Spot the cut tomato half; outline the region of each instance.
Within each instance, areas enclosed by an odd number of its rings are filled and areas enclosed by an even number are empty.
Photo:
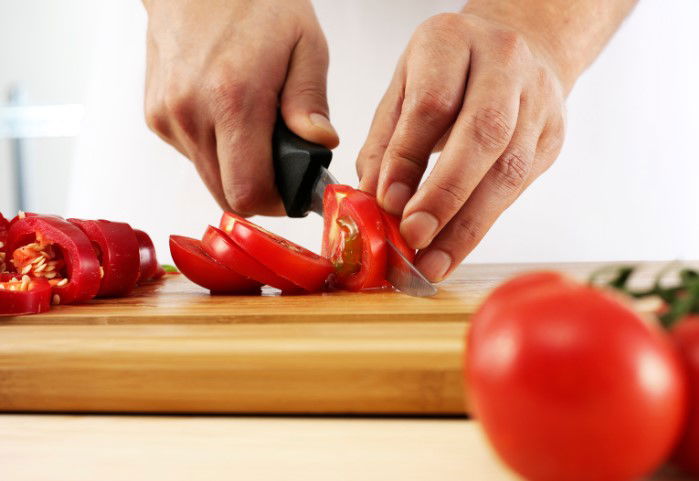
[[[390,214],[379,208],[379,209],[383,222],[386,238],[394,244],[407,260],[413,263],[416,255],[416,251],[408,246],[400,232],[400,218]],[[389,261],[394,252],[389,250]]]
[[[337,287],[355,291],[385,286],[386,264],[387,260],[386,235],[383,218],[374,198],[368,194],[343,185],[331,185],[326,188],[324,196],[324,235],[321,254],[329,259],[335,268],[335,283]]]
[[[297,292],[302,289],[292,282],[280,276],[250,255],[235,242],[227,233],[213,226],[209,226],[202,240],[202,246],[205,252],[229,269],[233,270],[241,275],[289,293]]]
[[[233,294],[259,293],[262,284],[244,276],[228,268],[208,254],[204,249],[200,240],[183,236],[171,235],[169,239],[170,250],[174,261],[177,267],[183,275],[196,284],[209,290],[213,293],[220,294],[228,293]]]
[[[257,259],[268,268],[273,270],[280,276],[290,281],[308,291],[314,292],[322,289],[333,270],[332,264],[326,259],[301,246],[268,231],[244,218],[232,213],[225,213],[221,221],[224,231],[243,249],[250,255]]]

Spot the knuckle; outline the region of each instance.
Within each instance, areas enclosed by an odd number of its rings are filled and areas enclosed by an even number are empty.
[[[313,80],[309,79],[297,83],[291,87],[290,91],[285,93],[285,97],[288,99],[297,99],[302,98],[306,101],[311,101],[314,106],[322,106],[327,112],[327,106],[326,87],[325,82],[321,79]]]
[[[493,33],[497,47],[503,56],[508,59],[515,59],[520,58],[528,53],[529,51],[527,44],[522,35],[516,31],[504,29],[500,29]]]
[[[517,148],[513,148],[506,151],[496,162],[493,166],[492,171],[494,178],[496,184],[504,189],[508,191],[517,191],[523,186],[530,173],[532,166],[532,155],[528,152]]]
[[[161,109],[151,106],[146,106],[145,111],[145,120],[147,125],[150,130],[156,133],[162,134],[166,132],[167,128],[167,122],[165,118],[161,113]]]
[[[464,187],[448,179],[443,178],[438,180],[435,184],[435,187],[440,194],[440,204],[447,210],[453,212],[461,208],[466,202],[469,196],[469,194]]]
[[[474,218],[469,216],[458,216],[454,222],[454,235],[455,241],[461,249],[470,250],[478,244],[485,233],[480,222]]]
[[[224,73],[219,73],[214,76],[211,85],[209,89],[214,103],[214,108],[217,114],[229,114],[241,111],[246,108],[251,93],[251,89],[246,81],[241,80]]]
[[[463,27],[465,19],[462,14],[450,12],[443,13],[440,13],[431,17],[424,22],[421,26],[423,30],[440,32],[457,30]]]
[[[260,194],[259,190],[254,186],[249,183],[245,184],[224,185],[224,192],[226,200],[230,208],[237,213],[243,215],[248,215],[256,213],[264,203],[266,196]]]
[[[507,115],[500,109],[491,107],[481,107],[469,122],[472,128],[474,141],[485,151],[503,151],[508,144],[513,132],[513,123]]]
[[[428,123],[438,119],[451,118],[455,117],[458,111],[459,106],[456,100],[456,95],[445,90],[439,90],[432,88],[427,88],[421,90],[415,97],[410,106],[411,111],[419,118],[425,119]]]
[[[387,157],[394,166],[398,164],[400,169],[409,169],[421,173],[426,168],[428,161],[428,155],[423,155],[414,147],[412,147],[404,142],[400,142],[395,145],[389,146],[386,152]]]

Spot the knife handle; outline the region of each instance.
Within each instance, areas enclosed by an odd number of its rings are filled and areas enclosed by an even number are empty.
[[[289,130],[279,113],[278,115],[273,134],[273,161],[276,185],[284,205],[288,217],[305,217],[310,209],[312,189],[321,172],[321,167],[328,168],[332,158],[332,151],[321,145],[306,141]]]

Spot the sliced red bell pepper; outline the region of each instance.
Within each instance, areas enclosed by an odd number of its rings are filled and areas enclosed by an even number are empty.
[[[129,224],[104,220],[91,220],[69,219],[67,220],[82,230],[91,241],[101,265],[102,280],[96,297],[117,297],[127,295],[136,285],[140,270],[140,261],[139,242],[134,231]]]
[[[383,218],[374,198],[368,194],[342,185],[331,185],[326,188],[324,196],[324,236],[322,246],[322,255],[330,259],[335,267],[335,286],[354,291],[385,286],[386,264],[387,260],[386,235]]]
[[[100,265],[91,242],[78,227],[58,217],[44,216],[30,216],[15,222],[10,228],[7,245],[7,256],[12,264],[12,269],[22,275],[46,278],[52,286],[54,295],[51,301],[65,304],[85,301],[91,299],[97,294],[100,284]]]
[[[19,276],[8,273],[0,273],[0,316],[34,314],[44,312],[49,310],[52,296],[50,283],[45,278],[31,278],[28,276]]]
[[[140,283],[156,279],[157,277],[159,264],[158,263],[154,245],[149,235],[143,231],[135,229],[134,231],[139,245],[140,267],[139,275],[137,283]]]
[[[202,246],[206,253],[228,268],[235,271],[241,275],[289,293],[297,292],[302,289],[290,281],[278,275],[244,250],[223,231],[210,225],[202,238]]]
[[[244,218],[232,213],[227,212],[223,216],[221,223],[225,232],[232,238],[235,243],[269,269],[273,269],[276,274],[313,293],[323,288],[328,278],[333,271],[333,265],[325,258],[320,256],[301,246],[268,231]]]
[[[0,212],[0,273],[7,271],[5,247],[6,248],[7,237],[9,229],[9,222]]]
[[[170,235],[170,248],[173,259],[181,273],[193,282],[209,290],[214,294],[222,294],[226,293],[235,294],[259,293],[262,284],[249,278],[243,276],[225,266],[205,252],[200,240],[182,236]]]

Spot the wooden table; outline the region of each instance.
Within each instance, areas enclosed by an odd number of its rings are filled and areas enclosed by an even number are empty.
[[[4,481],[157,481],[259,480],[348,481],[435,481],[515,481],[519,478],[510,473],[495,459],[474,422],[464,419],[374,418],[232,417],[227,416],[193,417],[82,415],[0,415],[0,478]],[[653,481],[690,481],[667,471],[654,477]]]

